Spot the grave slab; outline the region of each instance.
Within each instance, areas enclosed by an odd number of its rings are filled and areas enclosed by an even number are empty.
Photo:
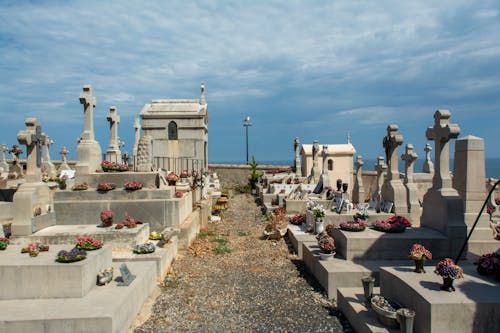
[[[303,253],[302,242],[312,242],[316,241],[314,235],[305,232],[305,228],[304,225],[300,226],[291,224],[289,222],[287,236],[290,242],[298,256],[302,261],[303,257]]]

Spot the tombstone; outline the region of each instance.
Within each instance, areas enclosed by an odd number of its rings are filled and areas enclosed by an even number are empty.
[[[140,138],[140,132],[141,128],[138,117],[136,117],[135,120],[134,125],[135,137],[133,151],[133,155],[135,160],[137,159],[138,147],[139,142]]]
[[[117,108],[114,106],[110,107],[108,115],[106,119],[109,121],[110,127],[110,141],[109,146],[106,152],[106,160],[112,162],[118,163],[122,163],[120,148],[120,141],[118,135],[118,125],[120,121],[120,117],[118,115]]]
[[[137,160],[136,171],[141,172],[148,172],[152,171],[152,136],[142,136],[139,141],[138,146]]]
[[[52,198],[48,185],[42,182],[41,173],[41,152],[42,142],[46,139],[42,134],[40,125],[38,119],[34,118],[29,118],[25,120],[26,130],[19,132],[17,137],[20,144],[26,144],[27,150],[26,183],[20,185],[14,196],[12,210],[13,214],[12,235],[30,235],[34,232],[43,228],[54,224],[54,215],[46,216],[50,212],[53,205]]]
[[[424,151],[425,149],[426,156],[425,160],[423,164],[422,171],[424,173],[430,173],[430,174],[434,173],[434,164],[431,159],[430,157],[430,153],[432,149],[432,147],[427,143],[425,146]]]
[[[102,171],[101,165],[102,159],[102,151],[99,143],[95,140],[93,124],[93,110],[96,105],[96,100],[92,92],[92,87],[86,84],[83,88],[83,93],[81,93],[79,98],[80,102],[84,107],[84,131],[79,140],[77,148],[77,158],[76,171],[77,175],[81,174],[82,175],[93,173],[97,171]]]
[[[387,134],[383,140],[383,144],[386,154],[386,158],[388,166],[386,178],[382,187],[382,200],[392,202],[393,204],[393,212],[396,214],[408,213],[408,209],[406,201],[406,189],[400,177],[398,166],[398,161],[399,157],[398,152],[398,146],[403,143],[403,136],[398,133],[398,125],[392,124],[387,127]]]
[[[405,148],[405,153],[401,155],[401,159],[405,162],[405,173],[404,184],[406,188],[407,194],[407,199],[408,211],[411,215],[414,226],[417,226],[417,222],[421,212],[420,206],[418,198],[418,190],[417,186],[414,182],[414,178],[413,174],[414,168],[414,163],[418,156],[415,152],[413,144],[407,144]]]
[[[313,167],[311,171],[311,177],[310,175],[311,181],[312,183],[316,183],[319,181],[320,177],[320,171],[318,166],[318,162],[319,148],[318,140],[314,140],[313,143],[312,155],[313,161]]]
[[[45,137],[45,141],[44,139],[42,143],[44,153],[42,167],[42,172],[50,177],[54,177],[57,175],[57,171],[55,166],[52,162],[50,156],[49,147],[55,142],[46,135],[44,133]]]
[[[16,174],[18,179],[19,178],[24,176],[24,172],[22,166],[21,166],[19,157],[24,151],[20,149],[18,145],[14,144],[12,148],[9,152],[11,154],[12,158],[12,163],[9,168],[8,171]]]
[[[453,187],[457,190],[464,203],[465,217],[465,222],[470,229],[473,225],[478,214],[482,207],[487,195],[485,183],[486,176],[485,172],[484,139],[470,135],[456,140],[455,145],[453,182]],[[473,234],[471,239],[487,239],[491,237],[489,216],[484,209]]]
[[[6,161],[5,152],[7,151],[8,153],[9,149],[8,148],[5,144],[1,144],[0,147],[0,168],[1,168],[5,171],[3,172],[8,172],[9,168],[9,166],[7,162]]]
[[[450,124],[451,113],[447,110],[437,110],[434,115],[434,126],[427,129],[426,136],[428,140],[434,140],[435,144],[434,148],[435,152],[435,170],[433,178],[433,185],[424,196],[423,203],[423,209],[421,219],[421,226],[435,229],[447,235],[449,239],[448,246],[448,251],[450,256],[457,256],[467,235],[467,228],[464,219],[464,211],[463,202],[457,191],[453,188],[449,168],[449,140],[457,138],[460,132],[459,126],[455,124]]]
[[[297,177],[301,177],[302,175],[301,165],[300,152],[300,142],[298,137],[296,137],[294,141],[294,145],[295,161],[295,172]]]
[[[354,184],[353,189],[353,202],[356,203],[364,203],[364,189],[362,177],[362,167],[364,164],[363,159],[362,161],[362,156],[358,155],[355,163],[356,169],[356,175]]]
[[[58,169],[57,173],[60,174],[64,171],[68,170],[72,170],[69,166],[67,162],[67,154],[70,152],[65,148],[67,147],[63,146],[60,151],[61,159],[61,164]]]
[[[384,175],[387,169],[387,165],[384,161],[384,157],[380,156],[377,158],[377,162],[374,167],[374,168],[377,173],[376,187],[373,199],[374,200],[376,201],[375,210],[380,211],[381,209],[381,204],[382,200],[381,193],[382,186],[384,182]]]

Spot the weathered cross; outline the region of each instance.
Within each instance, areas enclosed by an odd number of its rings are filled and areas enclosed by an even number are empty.
[[[44,147],[44,162],[49,162],[51,161],[50,154],[49,150],[50,146],[54,144],[54,141],[49,138],[50,137],[44,134],[46,133],[42,133],[45,139],[44,140],[42,143],[42,144]]]
[[[61,149],[60,153],[61,155],[61,159],[63,163],[66,163],[67,162],[67,158],[66,156],[69,152],[64,145]]]
[[[411,144],[407,144],[405,148],[405,153],[401,155],[401,159],[405,162],[405,178],[404,182],[405,184],[409,183],[413,183],[413,180],[414,162],[418,157],[414,150],[414,146]]]
[[[313,161],[313,167],[318,167],[318,158],[319,148],[319,144],[317,140],[314,140],[313,143],[312,155]]]
[[[0,147],[0,161],[2,161],[2,162],[6,160],[5,155],[6,150],[8,153],[9,149],[8,148],[5,144],[1,144]]]
[[[23,144],[27,146],[27,168],[26,177],[28,181],[32,181],[34,182],[41,181],[41,150],[42,144],[45,140],[45,136],[46,135],[42,134],[41,127],[37,118],[27,118],[25,121],[26,126],[26,130],[18,132],[17,138],[20,144]]]
[[[361,169],[364,164],[363,159],[362,161],[362,156],[360,155],[358,155],[355,164],[358,171],[361,170]]]
[[[432,149],[431,144],[430,146],[427,142],[424,149],[426,156],[422,170],[425,173],[433,173],[434,171],[434,167],[433,162],[432,162],[430,157],[430,153]]]
[[[298,137],[297,136],[294,140],[294,144],[295,162],[295,167],[296,171],[295,172],[297,177],[302,177],[301,168],[300,151],[300,142]]]
[[[383,140],[383,146],[385,149],[386,154],[386,158],[388,166],[387,180],[392,180],[394,176],[394,178],[399,180],[398,161],[398,146],[403,143],[403,136],[398,133],[398,125],[392,124],[387,127],[387,134]]]
[[[11,155],[13,159],[13,163],[15,164],[18,163],[19,159],[19,155],[21,155],[24,151],[21,149],[20,149],[18,145],[14,144],[9,152]]]
[[[328,147],[327,145],[323,145],[322,155],[323,161],[323,169],[322,174],[326,175],[328,170],[327,167],[327,161],[328,151]]]
[[[83,88],[83,93],[81,93],[79,99],[80,103],[84,105],[84,131],[81,138],[84,140],[94,140],[93,116],[93,110],[96,105],[96,99],[92,93],[92,89],[91,85],[85,85]]]
[[[111,106],[109,110],[109,115],[108,113],[107,120],[109,121],[110,125],[110,144],[113,148],[117,149],[119,148],[118,127],[118,123],[120,122],[120,118],[117,113],[117,109],[115,106]]]
[[[434,189],[448,188],[452,188],[452,182],[449,170],[449,140],[453,138],[457,138],[460,132],[460,127],[456,124],[450,124],[449,120],[451,116],[450,110],[437,110],[434,115],[435,122],[433,127],[428,127],[426,133],[427,140],[434,140],[435,144],[435,161],[436,165],[433,180],[433,185]]]
[[[383,183],[384,179],[382,175],[387,169],[387,165],[384,161],[384,157],[380,156],[377,158],[377,162],[374,167],[374,168],[377,173],[377,180],[374,198],[376,199],[377,203],[376,209],[378,210],[380,209],[381,199],[381,190]]]

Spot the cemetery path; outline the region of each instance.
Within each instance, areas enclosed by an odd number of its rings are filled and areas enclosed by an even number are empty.
[[[336,332],[353,332],[341,313],[336,309],[332,301],[328,300],[317,283],[306,271],[302,263],[289,249],[285,240],[273,241],[262,239],[262,232],[266,223],[252,196],[245,194],[237,194],[230,198],[229,207],[222,215],[222,221],[211,225],[208,230],[202,231],[189,250],[179,255],[161,286],[161,292],[157,298],[151,312],[151,317],[140,326],[136,328],[135,332]]]

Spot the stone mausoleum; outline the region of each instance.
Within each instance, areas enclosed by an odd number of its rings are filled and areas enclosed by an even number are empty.
[[[152,137],[153,162],[158,167],[179,172],[183,170],[198,170],[202,168],[206,170],[208,165],[208,108],[206,100],[204,83],[201,83],[201,99],[157,99],[144,106],[140,112],[142,135]]]

